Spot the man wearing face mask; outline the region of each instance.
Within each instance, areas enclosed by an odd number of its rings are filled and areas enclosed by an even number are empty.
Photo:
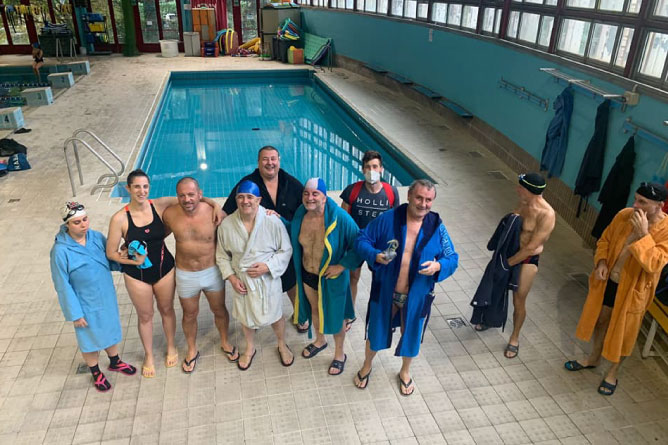
[[[341,207],[349,213],[362,231],[372,221],[387,210],[398,207],[400,203],[399,195],[396,187],[380,180],[384,171],[381,153],[369,149],[364,155],[362,160],[364,180],[349,185],[340,195],[342,202]],[[361,263],[360,266],[350,271],[350,282],[353,304],[355,304],[358,284],[361,273]],[[346,332],[349,330],[355,319],[346,320]]]

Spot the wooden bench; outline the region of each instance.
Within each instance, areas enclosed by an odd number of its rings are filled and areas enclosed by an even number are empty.
[[[655,298],[653,302],[648,309],[648,313],[652,316],[652,320],[643,349],[641,353],[642,358],[646,358],[650,356],[662,356],[662,354],[652,350],[652,345],[659,325],[665,332],[668,332],[668,306],[664,305]]]

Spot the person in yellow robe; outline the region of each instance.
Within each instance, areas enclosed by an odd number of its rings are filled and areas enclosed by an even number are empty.
[[[612,395],[617,387],[617,375],[622,358],[631,355],[645,313],[652,301],[661,271],[668,261],[668,219],[661,209],[668,195],[668,191],[663,185],[643,182],[636,191],[633,207],[621,210],[605,230],[597,244],[594,260],[595,267],[589,279],[589,290],[576,331],[576,337],[587,342],[593,337],[592,351],[583,361],[572,360],[565,363],[566,370],[573,371],[596,367],[602,357],[613,363],[599,386],[598,392],[603,395]]]

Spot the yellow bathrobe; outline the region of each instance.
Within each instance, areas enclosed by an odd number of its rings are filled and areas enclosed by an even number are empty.
[[[602,356],[612,362],[619,362],[621,357],[631,355],[645,313],[654,298],[655,289],[662,269],[668,261],[668,216],[651,227],[647,235],[629,245],[630,254],[621,271],[619,285],[609,327],[606,333]],[[628,237],[632,230],[631,217],[634,211],[631,207],[620,211],[603,233],[597,245],[594,261],[595,266],[601,260],[606,260],[609,270],[613,268]],[[593,271],[589,279],[589,290],[576,331],[577,338],[586,341],[590,340],[602,307],[606,282],[595,279]]]

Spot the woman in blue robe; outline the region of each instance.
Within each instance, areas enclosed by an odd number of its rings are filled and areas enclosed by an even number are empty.
[[[111,385],[99,368],[98,361],[99,351],[105,349],[110,359],[109,370],[119,372],[126,375],[133,375],[137,371],[134,367],[120,360],[118,353],[118,344],[121,340],[121,327],[116,294],[111,273],[112,270],[120,271],[119,263],[111,262],[106,258],[106,238],[99,232],[89,229],[89,219],[83,205],[75,202],[68,202],[63,209],[63,221],[51,252],[51,275],[61,308],[66,320],[73,322],[76,336],[83,357],[90,369],[94,380],[94,387],[101,392],[111,390]],[[144,260],[143,256],[136,259],[140,265]]]

